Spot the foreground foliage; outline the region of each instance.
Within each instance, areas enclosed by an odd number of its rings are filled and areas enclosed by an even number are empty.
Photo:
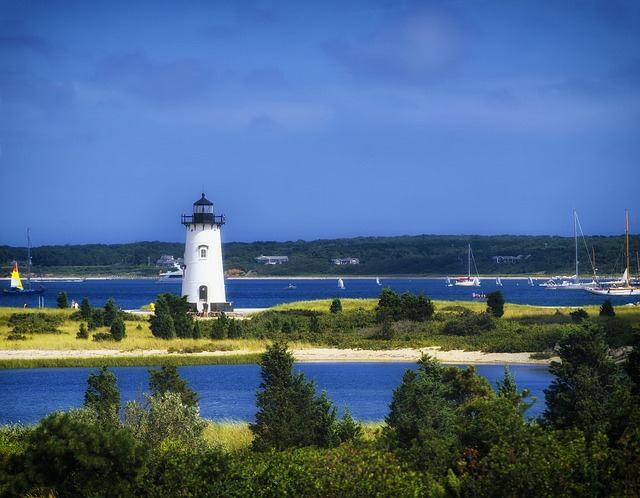
[[[181,396],[190,390],[173,369],[152,371],[150,391],[142,401],[125,404],[121,418],[112,418],[118,407],[114,378],[105,368],[89,377],[85,408],[68,413],[52,413],[33,427],[12,426],[0,428],[0,496],[212,496],[405,497],[414,496],[461,497],[526,496],[557,497],[611,496],[640,496],[640,419],[638,366],[640,339],[635,345],[631,361],[622,366],[609,360],[600,327],[587,320],[574,326],[559,350],[564,368],[555,367],[557,379],[546,392],[548,407],[544,420],[527,420],[527,392],[519,392],[509,369],[495,391],[473,368],[446,367],[426,355],[420,360],[417,370],[408,370],[393,394],[389,414],[382,428],[365,438],[362,431],[351,431],[346,439],[337,438],[335,412],[326,395],[316,396],[314,384],[291,372],[292,359],[285,342],[276,341],[261,358],[263,383],[256,397],[262,414],[252,426],[255,442],[233,450],[205,437],[206,422],[199,417],[196,399]],[[610,403],[604,393],[611,392]]]

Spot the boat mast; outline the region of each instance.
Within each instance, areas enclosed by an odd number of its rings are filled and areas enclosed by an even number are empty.
[[[574,232],[575,254],[575,278],[574,282],[577,283],[579,282],[578,269],[579,265],[578,258],[578,250],[577,227],[577,216],[575,208],[573,211],[574,225]]]
[[[28,228],[27,231],[28,248],[27,267],[27,279],[28,289],[31,290],[31,256],[30,252],[31,248],[30,235],[30,228]]]
[[[469,243],[468,248],[468,276],[470,280],[471,272],[471,247]]]
[[[630,268],[629,247],[628,230],[628,209],[625,209],[625,231],[626,263],[626,285],[629,286],[630,284],[629,270]]]

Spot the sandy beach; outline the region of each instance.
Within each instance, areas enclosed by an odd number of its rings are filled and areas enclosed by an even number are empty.
[[[424,352],[444,363],[457,364],[548,364],[551,360],[536,360],[530,358],[531,353],[491,353],[464,351],[460,350],[442,351],[438,347],[418,349],[372,350],[321,348],[299,349],[291,350],[297,362],[413,362],[418,360]],[[125,351],[109,349],[87,350],[42,350],[28,349],[26,350],[0,350],[0,359],[25,359],[84,358],[148,356],[176,355],[165,350],[129,350]],[[190,353],[197,356],[229,356],[250,353],[247,349],[235,351],[223,351]]]

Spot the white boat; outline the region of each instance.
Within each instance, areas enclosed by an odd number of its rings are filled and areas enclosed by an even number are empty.
[[[453,286],[453,282],[452,284],[450,277],[447,277],[445,281],[445,285],[448,287],[452,287]]]
[[[503,285],[501,281],[500,277],[496,277],[496,286],[501,286]]]
[[[527,285],[533,286],[535,285],[533,280],[532,277],[528,277],[527,283],[529,284]]]
[[[183,279],[183,269],[178,266],[175,266],[176,270],[170,270],[166,272],[162,272],[158,275],[161,277],[157,280],[157,283],[181,283]]]
[[[609,296],[635,296],[640,295],[640,287],[631,284],[631,280],[629,277],[629,264],[630,260],[629,255],[628,210],[625,210],[625,249],[626,267],[622,279],[622,283],[616,283],[606,287],[596,285],[583,289],[593,294]]]
[[[468,287],[475,286],[480,286],[481,283],[479,277],[473,256],[470,243],[468,246],[468,275],[465,277],[461,277],[455,280],[455,286],[464,286]],[[471,276],[471,266],[472,260],[476,272],[476,276],[474,277]]]
[[[345,289],[344,283],[342,279],[340,277],[338,280],[338,288],[341,289]]]
[[[382,285],[380,281],[379,277],[376,277],[376,283],[379,287],[380,286]]]
[[[575,266],[575,274],[570,277],[566,277],[553,281],[551,285],[546,285],[547,289],[558,290],[580,290],[587,287],[591,287],[595,284],[592,282],[581,282],[579,278],[578,237],[577,229],[579,224],[576,209],[573,210],[574,226]],[[589,256],[592,267],[596,267],[593,262]],[[583,230],[580,228],[581,234]]]

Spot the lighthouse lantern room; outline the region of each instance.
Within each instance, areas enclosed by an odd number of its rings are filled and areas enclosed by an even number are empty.
[[[182,294],[197,312],[206,314],[218,311],[233,311],[233,306],[226,299],[222,258],[222,249],[220,231],[221,226],[226,223],[224,215],[214,215],[214,204],[205,198],[204,192],[201,198],[193,204],[193,215],[182,215],[182,223],[186,228],[186,238],[183,271]]]

